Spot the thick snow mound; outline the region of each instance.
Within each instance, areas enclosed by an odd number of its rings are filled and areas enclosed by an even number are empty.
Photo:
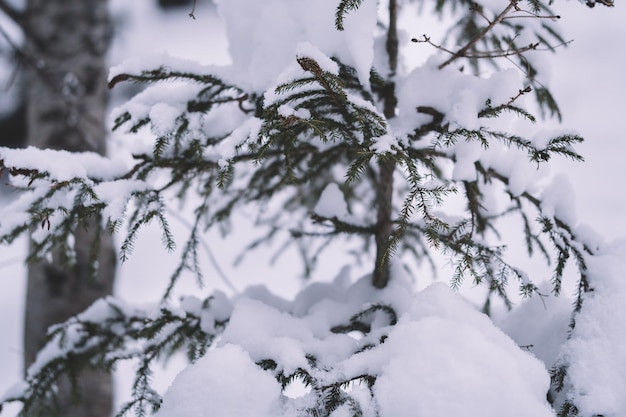
[[[546,393],[549,387],[549,378],[541,362],[520,348],[507,336],[494,326],[490,319],[442,284],[435,284],[417,295],[410,310],[401,319],[378,350],[372,350],[353,357],[349,362],[359,362],[362,367],[379,374],[374,388],[374,392],[381,417],[423,417],[436,415],[455,416],[553,416],[552,411],[546,400]]]
[[[273,415],[279,403],[280,387],[274,378],[253,363],[249,355],[238,346],[226,345],[219,349],[212,351],[192,365],[183,370],[177,377],[166,395],[158,416],[231,417],[235,416],[260,417]]]
[[[612,245],[588,259],[588,275],[591,291],[586,295],[580,313],[576,315],[576,325],[569,340],[564,344],[561,351],[560,364],[567,367],[564,392],[568,400],[576,406],[581,416],[603,415],[608,416],[626,416],[626,320],[626,289],[623,282],[623,276],[626,269],[626,241]]]
[[[335,11],[337,6],[337,0],[270,0],[253,2],[238,0],[216,0],[218,11],[226,25],[233,66],[223,68],[227,78],[254,91],[262,91],[269,87],[286,66],[295,61],[298,45],[303,42],[308,42],[316,46],[325,54],[338,57],[345,63],[355,68],[362,84],[369,85],[369,73],[373,62],[374,52],[374,42],[373,37],[377,20],[377,1],[365,0],[359,8],[346,16],[344,31],[334,30]]]
[[[236,303],[231,321],[219,346],[179,375],[166,395],[159,417],[224,416],[283,416],[305,414],[324,402],[317,397],[325,388],[342,381],[356,381],[352,384],[342,384],[342,393],[351,398],[332,413],[347,413],[356,403],[364,416],[399,417],[415,417],[439,415],[473,417],[553,416],[546,399],[550,379],[542,363],[520,348],[486,317],[441,283],[412,296],[409,304],[404,285],[392,285],[385,291],[369,291],[370,300],[362,305],[360,312],[372,306],[388,305],[397,315],[397,322],[385,311],[378,311],[369,318],[370,331],[357,338],[331,330],[333,325],[350,320],[349,307],[367,294],[361,281],[350,287],[334,284],[337,288],[326,297],[318,297],[307,311],[295,314],[283,305],[280,309],[256,299],[245,297]],[[299,369],[309,374],[314,382],[311,390],[299,397],[283,395],[275,375],[290,375]],[[263,370],[258,364],[270,360],[277,365],[273,369]],[[359,378],[363,374],[370,377],[370,386]]]

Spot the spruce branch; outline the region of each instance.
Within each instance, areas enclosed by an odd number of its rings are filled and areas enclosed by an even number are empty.
[[[236,91],[245,94],[242,90],[234,86],[226,84],[218,78],[209,74],[199,74],[187,71],[179,71],[162,66],[154,70],[146,70],[138,74],[121,73],[116,75],[109,81],[108,86],[111,89],[121,82],[129,81],[146,83],[150,83],[171,80],[186,80],[206,85],[205,90],[210,86],[217,86],[221,87],[220,92],[227,89]]]
[[[131,400],[122,406],[117,415],[121,416],[132,410],[137,415],[147,415],[147,411],[154,412],[160,407],[161,396],[152,388],[151,381],[152,365],[161,357],[166,357],[179,350],[186,349],[189,359],[193,361],[204,355],[214,340],[224,329],[228,321],[221,312],[212,312],[215,296],[211,296],[202,303],[203,312],[210,313],[201,316],[190,312],[181,315],[178,309],[163,305],[156,313],[130,308],[110,297],[99,301],[85,312],[51,328],[48,340],[48,351],[55,354],[40,359],[29,369],[22,392],[4,400],[4,402],[22,402],[21,416],[35,416],[43,408],[54,408],[56,392],[55,388],[61,377],[69,374],[74,390],[78,394],[75,377],[85,370],[94,368],[110,370],[122,361],[140,360],[133,383]],[[209,317],[217,317],[210,323],[201,323]],[[204,329],[213,329],[209,333]]]
[[[227,287],[235,294],[239,293],[239,291],[224,271],[215,257],[214,253],[207,241],[205,239],[198,236],[199,227],[200,223],[199,218],[201,216],[196,215],[196,218],[193,224],[188,221],[177,212],[170,209],[168,209],[168,214],[187,228],[190,232],[190,239],[191,243],[186,244],[186,246],[192,246],[194,242],[196,242],[201,245],[209,259],[215,271]],[[200,209],[206,206],[207,201],[204,201],[202,205],[196,208],[195,212],[202,214]]]
[[[599,3],[607,7],[614,7],[614,0],[587,0],[586,3],[587,6],[591,8],[595,7],[595,3]]]
[[[337,30],[342,31],[344,30],[344,20],[346,15],[351,11],[356,11],[360,6],[363,0],[341,0],[336,10],[335,17],[335,26]]]
[[[198,253],[198,246],[200,241],[199,230],[201,220],[208,207],[208,194],[199,206],[195,209],[195,219],[193,225],[191,225],[191,233],[183,249],[179,264],[169,279],[169,283],[160,301],[164,302],[168,299],[183,271],[187,270],[191,272],[195,275],[197,284],[201,289],[204,285],[203,274],[200,265]]]
[[[553,271],[552,280],[553,292],[556,296],[561,293],[562,283],[565,268],[572,256],[575,261],[579,272],[578,291],[576,297],[574,313],[578,312],[582,307],[585,294],[591,290],[587,275],[587,257],[594,255],[594,250],[576,236],[568,224],[556,216],[549,216],[543,213],[541,200],[527,192],[523,192],[520,197],[531,204],[537,210],[537,221],[544,236],[547,236],[555,251],[556,261]],[[494,178],[508,186],[508,177],[491,168],[482,171],[486,178]],[[548,251],[541,243],[540,248],[544,254]],[[533,238],[534,242],[539,242],[537,238]],[[512,199],[518,198],[511,195]]]
[[[478,118],[490,118],[499,117],[501,113],[507,111],[515,114],[522,118],[523,118],[534,123],[537,119],[531,113],[520,107],[512,105],[513,102],[523,95],[533,90],[529,85],[523,89],[520,89],[518,94],[510,99],[507,103],[493,107],[490,99],[486,100],[485,107],[478,112]]]
[[[396,325],[398,318],[397,312],[391,306],[384,304],[373,304],[373,305],[353,315],[350,319],[348,324],[335,326],[330,330],[334,333],[343,333],[343,334],[355,331],[361,332],[362,334],[366,335],[372,331],[371,327],[372,323],[375,318],[375,313],[380,312],[384,313],[387,317],[390,326]]]
[[[410,220],[413,214],[416,209],[425,225],[423,231],[430,244],[436,247],[438,244],[437,239],[433,237],[441,232],[449,229],[449,225],[444,221],[440,219],[432,213],[432,208],[442,204],[444,197],[452,193],[456,193],[456,188],[450,186],[444,183],[433,186],[425,186],[423,183],[423,175],[420,173],[417,165],[413,159],[401,153],[399,162],[405,169],[407,173],[407,181],[409,185],[409,191],[406,195],[400,211],[398,220],[394,221],[395,227],[392,232],[389,239],[384,256],[386,263],[397,252],[401,244],[410,225]]]
[[[355,234],[370,235],[375,232],[375,227],[371,226],[362,226],[351,224],[347,222],[339,220],[336,216],[331,217],[321,216],[315,213],[311,214],[311,219],[316,223],[325,223],[327,222],[333,225],[335,233],[342,233]]]

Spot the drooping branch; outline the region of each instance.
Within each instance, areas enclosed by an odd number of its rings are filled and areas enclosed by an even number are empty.
[[[375,227],[369,226],[362,226],[353,224],[343,221],[339,219],[335,216],[331,217],[322,216],[317,214],[312,214],[311,219],[316,223],[330,223],[334,228],[334,232],[339,233],[370,235],[375,232]]]

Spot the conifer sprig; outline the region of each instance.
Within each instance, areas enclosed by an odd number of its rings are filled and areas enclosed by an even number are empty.
[[[335,16],[335,26],[337,30],[344,31],[344,21],[345,17],[349,12],[357,10],[360,6],[363,0],[341,0],[337,8]]]
[[[211,95],[216,95],[228,89],[233,89],[243,92],[235,87],[224,84],[218,77],[210,74],[200,74],[192,72],[174,70],[163,66],[156,69],[143,71],[138,74],[122,73],[116,75],[109,81],[108,88],[113,88],[121,82],[129,81],[145,83],[152,83],[171,80],[187,80],[205,85],[205,91],[209,91],[209,89],[219,86],[218,90]]]
[[[225,312],[223,295],[217,294],[201,302],[201,310],[181,313],[179,309],[164,305],[155,313],[130,308],[113,298],[100,300],[85,312],[51,328],[45,350],[57,353],[39,358],[29,369],[22,391],[2,400],[4,402],[21,402],[23,406],[19,416],[31,417],[38,416],[43,408],[55,416],[56,385],[69,376],[70,383],[75,384],[77,375],[87,369],[99,368],[111,371],[122,361],[139,360],[132,391],[132,399],[122,407],[116,416],[120,417],[132,411],[137,415],[147,415],[158,410],[162,398],[151,385],[152,367],[161,359],[181,350],[185,350],[191,362],[203,356],[215,338],[221,333],[228,321]],[[74,386],[77,395],[80,387]],[[207,322],[210,316],[212,321]]]
[[[314,405],[309,401],[304,402],[302,407],[298,409],[299,415],[314,417],[329,417],[337,410],[343,407],[353,415],[363,415],[363,411],[374,398],[374,387],[377,377],[375,373],[344,374],[346,372],[337,372],[338,366],[334,364],[330,366],[321,362],[314,354],[305,353],[306,364],[290,372],[286,372],[284,366],[279,359],[268,358],[255,362],[261,369],[271,372],[284,390],[296,380],[301,381],[310,391],[314,396]],[[387,338],[386,333],[388,329],[397,324],[398,314],[393,306],[380,303],[376,303],[359,311],[350,318],[347,323],[336,325],[330,330],[335,333],[348,333],[354,331],[362,333],[363,337],[357,345],[354,355],[359,355],[380,348]],[[354,395],[354,387],[365,388],[369,394],[368,398]],[[378,320],[378,315],[382,315],[387,318],[385,325]]]

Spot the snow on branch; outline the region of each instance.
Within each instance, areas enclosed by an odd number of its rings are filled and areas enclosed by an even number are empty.
[[[440,283],[414,295],[408,282],[396,279],[384,290],[374,290],[364,278],[351,285],[339,282],[313,285],[304,289],[293,302],[277,302],[275,297],[249,291],[231,301],[219,293],[203,301],[193,297],[184,298],[178,307],[162,305],[151,311],[139,310],[112,298],[100,300],[83,313],[51,329],[49,343],[28,372],[26,381],[16,386],[1,401],[23,401],[22,414],[29,415],[48,401],[57,377],[64,372],[76,372],[94,366],[110,368],[122,361],[138,359],[132,399],[121,407],[118,416],[131,412],[141,415],[158,410],[159,416],[192,416],[209,407],[213,415],[286,416],[290,415],[325,416],[346,412],[367,416],[422,415],[422,409],[442,415],[454,414],[459,406],[466,410],[480,410],[484,416],[517,415],[552,416],[544,396],[549,381],[539,361],[521,350],[483,315]],[[150,373],[155,359],[184,347],[194,363],[178,375],[169,391],[163,397],[150,386]],[[283,396],[297,380],[307,387],[301,396]],[[423,378],[423,373],[438,369],[440,378]],[[473,389],[478,380],[482,389]],[[357,331],[361,337],[350,336]]]
[[[481,410],[482,415],[495,416],[516,410],[512,415],[552,416],[543,396],[549,381],[537,360],[519,349],[484,317],[442,285],[432,287],[415,295],[408,294],[403,284],[397,281],[374,297],[375,304],[360,304],[366,299],[373,300],[364,293],[366,282],[360,281],[349,287],[333,284],[306,290],[298,296],[299,303],[310,306],[297,314],[254,299],[242,299],[237,302],[227,329],[217,347],[177,377],[171,390],[165,395],[159,416],[195,416],[205,407],[210,407],[214,415],[225,416],[235,411],[239,414],[255,416],[322,415],[404,416],[429,414],[452,415],[461,407],[465,410]],[[305,388],[299,396],[282,396],[298,380]],[[498,382],[502,372],[516,376],[504,386]],[[235,388],[251,402],[244,404],[231,394]],[[478,379],[488,389],[477,392],[470,388]],[[419,376],[438,368],[438,378],[424,378]],[[202,400],[189,403],[183,398],[200,393]],[[353,338],[343,332],[358,331],[362,337]],[[498,401],[488,401],[482,396],[495,394]],[[464,360],[451,362],[448,358],[460,356]],[[463,343],[469,336],[476,344]]]
[[[151,371],[156,361],[182,349],[186,350],[189,360],[194,361],[204,355],[214,340],[223,330],[230,316],[232,306],[222,293],[217,293],[203,301],[193,297],[184,298],[179,307],[159,306],[154,311],[137,309],[111,297],[98,300],[85,311],[63,323],[52,327],[49,331],[47,344],[39,353],[35,361],[28,369],[25,381],[17,385],[0,399],[1,403],[18,401],[23,404],[21,415],[32,415],[42,408],[51,407],[48,411],[55,414],[54,405],[55,387],[63,377],[68,377],[72,383],[76,382],[75,375],[89,368],[114,369],[121,361],[138,360],[132,399],[122,407],[117,415],[121,416],[132,410],[138,415],[144,415],[147,410],[157,410],[161,403],[161,397],[149,384]]]

